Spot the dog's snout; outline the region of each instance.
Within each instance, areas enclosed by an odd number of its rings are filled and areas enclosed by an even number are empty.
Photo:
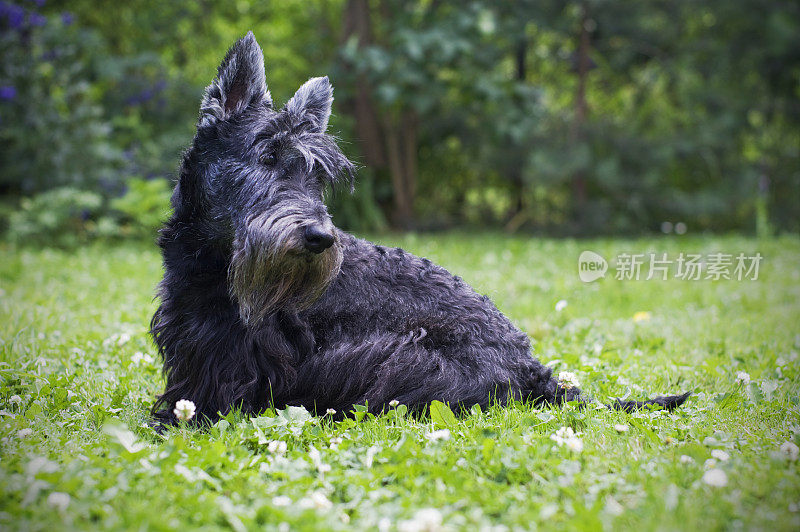
[[[329,231],[325,230],[321,225],[312,225],[305,228],[303,234],[305,249],[309,251],[317,254],[321,253],[333,245],[335,239],[333,234]]]

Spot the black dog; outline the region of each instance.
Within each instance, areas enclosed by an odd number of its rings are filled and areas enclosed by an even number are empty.
[[[160,423],[174,423],[172,408],[180,398],[194,401],[199,418],[213,420],[236,406],[251,414],[270,406],[302,405],[314,412],[348,412],[354,404],[368,404],[370,411],[380,411],[393,399],[418,412],[434,399],[462,408],[515,399],[555,404],[581,398],[578,388],[563,388],[530,353],[529,340],[490,301],[441,267],[398,249],[387,249],[343,233],[333,226],[323,201],[324,187],[352,179],[354,168],[326,131],[333,98],[328,78],[312,78],[300,88],[283,109],[276,110],[266,86],[262,52],[251,32],[231,48],[203,99],[195,139],[185,155],[172,202],[174,213],[160,234],[165,272],[159,291],[161,303],[152,321],[152,334],[163,358],[167,385],[152,411]],[[688,395],[616,403],[615,407],[629,410],[649,403],[673,409]]]

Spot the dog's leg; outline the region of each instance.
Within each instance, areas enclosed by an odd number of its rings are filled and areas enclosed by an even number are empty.
[[[167,380],[165,390],[153,407],[152,414],[158,424],[169,425],[177,421],[172,411],[177,400],[188,399],[196,404],[196,422],[212,422],[236,407],[246,414],[256,413],[274,401],[279,403],[293,376],[293,366],[297,355],[295,345],[286,338],[278,316],[274,315],[256,333],[246,330],[233,310],[226,312],[218,307],[203,315],[197,311],[190,315],[172,311],[162,305],[153,321],[153,334],[164,360],[164,370]]]
[[[300,367],[290,404],[302,405],[319,413],[329,408],[348,411],[356,404],[368,403],[370,411],[381,412],[394,399],[413,410],[422,411],[433,400],[445,401],[461,412],[476,404],[484,407],[496,402],[503,404],[511,399],[558,404],[580,398],[580,390],[560,390],[550,371],[529,355],[526,346],[520,346],[519,352],[509,356],[496,350],[486,350],[485,356],[469,352],[475,346],[467,345],[456,348],[438,348],[425,342],[425,335],[416,330],[403,334],[376,332],[361,338],[349,338],[327,346],[304,360]]]

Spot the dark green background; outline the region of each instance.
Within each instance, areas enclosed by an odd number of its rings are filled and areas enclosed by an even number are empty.
[[[0,189],[2,226],[16,238],[81,242],[91,238],[151,235],[161,218],[182,150],[191,141],[199,100],[230,43],[251,29],[265,52],[268,84],[277,103],[285,102],[307,77],[329,74],[337,97],[331,129],[360,168],[356,195],[336,194],[331,200],[337,224],[348,229],[494,227],[553,234],[633,234],[670,230],[680,221],[689,231],[798,232],[800,221],[800,3],[746,0],[619,1],[615,0],[490,2],[319,0],[200,2],[141,0],[122,2],[21,0],[0,5]]]

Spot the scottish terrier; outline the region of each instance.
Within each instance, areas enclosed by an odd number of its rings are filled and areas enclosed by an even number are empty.
[[[395,400],[420,413],[433,400],[445,401],[457,409],[515,400],[554,404],[572,400],[587,401],[578,388],[560,386],[549,370],[531,355],[529,339],[484,296],[477,293],[461,279],[424,258],[356,238],[334,227],[323,200],[326,187],[352,186],[354,167],[326,132],[334,93],[327,77],[314,78],[303,84],[281,110],[275,107],[266,85],[262,51],[250,32],[228,51],[212,84],[206,89],[192,146],[185,153],[172,199],[173,213],[158,238],[166,271],[158,292],[160,303],[150,328],[163,360],[167,387],[152,409],[158,424],[175,423],[172,407],[181,398],[194,401],[199,419],[211,421],[235,408],[254,414],[270,406],[301,405],[313,412],[349,412],[355,404],[365,404],[376,413]],[[651,404],[672,409],[684,401],[688,394],[643,401],[618,401],[610,406],[628,410]]]

